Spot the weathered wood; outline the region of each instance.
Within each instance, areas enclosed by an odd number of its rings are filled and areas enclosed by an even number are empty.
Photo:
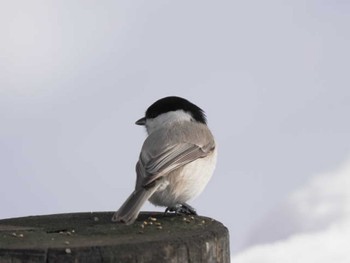
[[[127,226],[123,224],[111,222],[112,212],[103,212],[99,213],[78,213],[28,217],[0,220],[0,263],[39,262],[142,262],[230,262],[229,247],[229,236],[227,228],[219,222],[209,218],[197,216],[187,216],[169,215],[165,216],[161,213],[141,213],[138,219],[133,225]]]

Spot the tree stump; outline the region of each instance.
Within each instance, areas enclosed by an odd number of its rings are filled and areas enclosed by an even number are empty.
[[[209,218],[197,216],[164,215],[160,213],[141,213],[135,223],[129,226],[119,223],[111,223],[112,212],[98,212],[94,213],[80,213],[37,216],[0,220],[0,263],[40,262],[145,262],[230,262],[229,247],[229,236],[227,228],[219,222]]]

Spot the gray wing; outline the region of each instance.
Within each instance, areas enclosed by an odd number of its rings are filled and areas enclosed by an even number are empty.
[[[164,149],[158,154],[150,157],[149,155],[147,156],[140,155],[140,158],[136,166],[137,178],[136,188],[141,187],[146,187],[159,178],[182,166],[191,162],[199,158],[205,157],[209,154],[214,150],[215,146],[214,144],[209,144],[202,147],[194,144],[188,143],[182,143],[178,144],[169,146]]]

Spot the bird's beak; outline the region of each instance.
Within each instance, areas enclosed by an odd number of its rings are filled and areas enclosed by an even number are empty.
[[[135,122],[136,125],[145,125],[146,123],[146,118],[144,117],[140,119]]]

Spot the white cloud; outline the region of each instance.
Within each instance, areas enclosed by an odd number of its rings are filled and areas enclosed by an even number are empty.
[[[245,250],[232,258],[233,262],[238,263],[291,262],[295,263],[314,262],[335,262],[339,263],[344,262],[350,262],[349,244],[350,240],[350,161],[346,165],[334,173],[321,175],[314,178],[305,186],[291,194],[282,207],[271,215],[271,217],[259,227],[264,230],[258,231],[256,241],[253,237],[250,241],[251,244],[260,243]]]

